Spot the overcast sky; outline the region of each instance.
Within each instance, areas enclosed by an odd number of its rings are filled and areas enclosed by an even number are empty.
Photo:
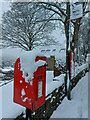
[[[1,2],[0,0],[0,22],[1,24],[1,19],[3,12],[8,10],[9,8],[10,10],[10,3],[8,2]]]

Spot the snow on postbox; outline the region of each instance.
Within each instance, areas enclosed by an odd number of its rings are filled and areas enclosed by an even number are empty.
[[[14,71],[14,102],[19,104],[32,110],[35,110],[45,103],[46,87],[46,57],[38,56],[36,58],[35,54],[32,58],[33,54],[29,55],[29,54],[24,57],[21,57],[16,60]]]

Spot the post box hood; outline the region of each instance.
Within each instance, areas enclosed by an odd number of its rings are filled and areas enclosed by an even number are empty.
[[[39,60],[35,62],[36,57],[39,56],[43,56],[41,52],[38,52],[35,50],[31,51],[26,51],[22,54],[20,56],[20,63],[21,69],[20,69],[22,72],[22,77],[26,79],[25,80],[26,82],[30,82],[32,85],[33,76],[34,78],[33,74],[38,68],[39,67],[43,66],[47,63],[45,62],[47,61]]]

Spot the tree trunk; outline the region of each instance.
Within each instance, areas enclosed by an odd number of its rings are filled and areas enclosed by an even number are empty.
[[[68,53],[69,41],[69,25],[70,13],[70,2],[67,2],[67,9],[66,7],[67,11],[66,12],[67,16],[64,24],[66,37],[66,70],[68,70]]]
[[[74,25],[74,31],[73,38],[72,42],[74,43],[74,46],[73,51],[75,47],[76,49],[78,45],[78,37],[80,26],[81,18],[77,19]]]
[[[70,18],[70,2],[67,2],[67,9],[66,7],[67,11],[66,12],[67,16],[64,24],[66,37],[66,70],[65,83],[65,91],[67,95],[67,96],[71,94],[68,94],[67,93],[67,82],[68,76],[67,72],[69,69],[69,58],[68,60],[69,56],[68,52],[69,44],[69,28],[70,20],[69,22]],[[70,91],[68,92],[70,93]],[[68,98],[70,97],[66,97]],[[71,99],[67,99],[69,100]],[[70,81],[69,80],[69,82],[70,82]]]
[[[29,51],[31,51],[33,47],[32,40],[33,42],[31,34],[29,32],[29,39],[28,37],[29,41],[28,46],[29,44],[28,48],[29,46]]]
[[[30,44],[29,49],[30,52],[32,50],[32,46]]]

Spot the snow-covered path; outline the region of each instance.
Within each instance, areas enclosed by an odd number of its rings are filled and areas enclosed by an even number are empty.
[[[86,76],[81,79],[77,85],[72,91],[72,100],[70,101],[69,102],[65,96],[65,98],[62,102],[60,106],[58,107],[56,111],[54,111],[53,116],[52,114],[51,118],[88,118],[88,74],[87,72]]]

